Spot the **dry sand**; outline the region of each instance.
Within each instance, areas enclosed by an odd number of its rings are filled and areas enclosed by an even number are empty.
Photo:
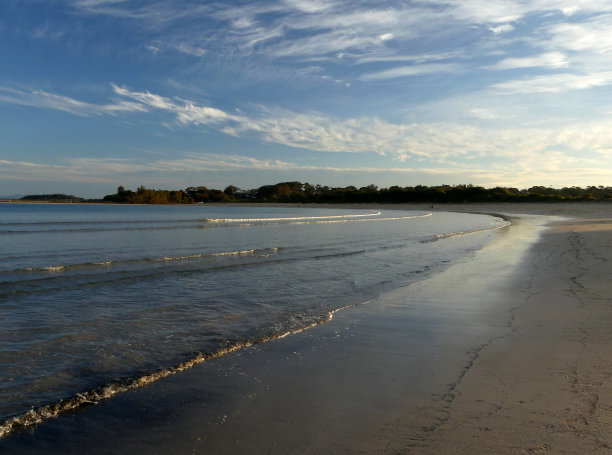
[[[377,302],[338,313],[331,322],[299,334],[237,352],[153,384],[40,425],[35,431],[26,431],[0,441],[1,453],[47,453],[358,454],[527,454],[531,453],[584,454],[612,453],[612,314],[610,278],[612,274],[612,205],[601,204],[447,205],[436,209],[509,214],[514,224],[468,262],[456,264],[427,280],[383,295]]]
[[[529,265],[532,269],[531,277],[524,285],[525,299],[517,301],[517,307],[512,314],[512,331],[508,336],[498,339],[481,352],[478,360],[466,375],[451,406],[448,421],[426,440],[423,449],[413,453],[451,454],[462,453],[530,453],[583,454],[611,453],[612,435],[612,314],[612,262],[612,222],[608,205],[580,207],[580,217],[555,223],[529,254]],[[566,215],[577,215],[569,210]]]

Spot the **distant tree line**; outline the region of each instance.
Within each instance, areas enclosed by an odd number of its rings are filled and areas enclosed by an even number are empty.
[[[21,198],[19,200],[28,201],[38,201],[61,202],[81,202],[85,199],[76,196],[64,194],[41,194],[39,195],[28,195]]]
[[[449,203],[486,202],[551,202],[574,201],[612,201],[612,187],[592,186],[584,188],[578,187],[566,187],[559,189],[541,186],[535,186],[525,189],[501,187],[487,188],[471,185],[410,186],[406,187],[393,186],[386,188],[378,188],[375,184],[359,188],[353,186],[343,187],[331,187],[298,182],[282,182],[272,185],[265,185],[256,189],[243,190],[233,185],[227,186],[224,190],[210,189],[204,186],[190,187],[184,190],[154,190],[140,186],[135,192],[120,186],[115,194],[105,196],[102,201],[107,202],[138,204],[183,204],[217,202],[269,202],[292,203]]]

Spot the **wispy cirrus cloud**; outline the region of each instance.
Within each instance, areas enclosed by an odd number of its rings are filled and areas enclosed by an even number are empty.
[[[499,93],[508,95],[519,94],[552,93],[561,93],[569,91],[582,90],[587,90],[592,88],[604,86],[612,84],[612,72],[607,71],[605,72],[596,72],[584,74],[563,73],[538,76],[535,77],[509,81],[495,84],[492,88]]]
[[[489,120],[503,118],[503,116],[489,109],[483,108],[472,108],[468,113],[472,116],[480,119]]]
[[[415,6],[401,6],[386,4],[376,6],[364,1],[351,2],[350,6],[344,1],[332,1],[279,0],[241,5],[232,3],[203,5],[187,1],[153,1],[142,4],[120,1],[75,0],[72,4],[76,10],[89,15],[106,15],[134,21],[136,26],[148,31],[157,30],[160,34],[160,41],[178,41],[178,35],[187,44],[198,48],[202,45],[185,41],[192,37],[200,41],[204,40],[214,44],[218,51],[233,54],[258,52],[278,58],[293,57],[308,58],[334,54],[351,49],[359,52],[384,47],[388,41],[418,36],[417,29],[422,29],[432,14],[442,17],[436,10]],[[186,20],[180,27],[169,27],[168,24],[175,23]]]
[[[488,29],[496,35],[499,35],[503,33],[507,33],[512,31],[516,28],[513,25],[509,24],[503,24],[501,25],[493,26]]]
[[[424,75],[440,73],[456,73],[462,71],[462,67],[460,65],[451,63],[431,63],[429,64],[421,64],[397,67],[377,72],[363,74],[358,78],[362,81],[377,81]]]
[[[434,53],[413,54],[397,55],[386,50],[378,50],[364,56],[354,56],[345,53],[338,57],[343,58],[347,57],[354,58],[354,61],[358,64],[380,63],[403,62],[417,64],[457,59],[464,60],[468,57],[464,50],[457,50]]]
[[[333,7],[337,2],[333,1],[321,0],[284,0],[284,3],[288,5],[288,6],[307,13],[316,13],[326,11]]]
[[[603,70],[612,60],[603,56],[611,49],[612,5],[602,0],[584,0],[579,3],[569,0],[541,0],[531,1],[503,0],[492,2],[477,0],[432,0],[402,3],[386,1],[373,3],[365,0],[274,0],[251,3],[202,3],[189,0],[139,2],[124,0],[68,0],[76,12],[89,15],[107,15],[131,21],[133,29],[145,32],[148,42],[140,47],[161,60],[171,53],[214,59],[233,65],[241,59],[257,59],[259,69],[256,77],[274,77],[280,73],[273,65],[284,65],[294,71],[296,61],[320,61],[329,80],[352,81],[339,75],[344,67],[364,66],[354,77],[365,83],[396,80],[416,75],[451,74],[459,69],[476,74],[484,68],[502,71],[530,68],[548,71],[570,68],[577,75]],[[502,61],[488,66],[475,62],[478,54],[492,51],[507,55]],[[511,48],[515,41],[531,46],[530,56],[515,55]],[[437,41],[446,43],[456,41],[462,43],[450,52],[435,52]],[[412,50],[423,41],[428,43],[433,51],[415,57]],[[384,62],[405,62],[414,64],[393,68],[383,67]],[[533,26],[525,27],[527,18]],[[573,90],[571,84],[560,86]],[[505,82],[496,81],[497,88]],[[509,33],[513,39],[505,39]]]
[[[140,175],[148,175],[154,178],[161,176],[178,175],[178,182],[186,174],[192,175],[201,172],[252,171],[319,171],[343,173],[352,172],[394,172],[398,173],[415,172],[412,168],[350,167],[304,164],[275,159],[261,159],[245,155],[210,153],[188,153],[172,152],[173,158],[162,158],[154,160],[145,160],[107,157],[103,159],[89,158],[72,158],[61,164],[53,164],[19,161],[0,160],[0,177],[13,180],[90,182],[99,183],[112,183],[126,179],[133,179]],[[431,169],[423,168],[421,172],[436,172]]]
[[[0,178],[7,180],[30,181],[67,182],[94,183],[111,183],[111,171],[106,175],[98,169],[94,168],[85,168],[78,164],[54,164],[20,161],[0,160]]]
[[[125,4],[130,0],[75,0],[75,5],[80,8],[86,9],[89,8],[93,8],[103,6],[107,6],[121,4]]]
[[[173,152],[174,158],[162,158],[154,160],[131,159],[111,157],[103,158],[71,158],[60,164],[52,164],[22,161],[0,160],[0,177],[11,180],[88,182],[95,183],[112,183],[125,179],[130,180],[139,178],[138,176],[147,175],[154,179],[166,175],[193,174],[199,172],[210,172],[245,170],[279,171],[325,169],[330,170],[334,168],[320,167],[309,165],[301,165],[281,160],[264,160],[242,155],[229,155],[210,153],[189,153],[185,154]]]
[[[189,186],[195,177],[212,176],[222,173],[249,172],[255,169],[262,178],[259,183],[246,183],[245,188],[254,188],[287,175],[315,175],[324,179],[340,177],[353,184],[356,179],[376,180],[382,176],[393,181],[399,177],[413,182],[424,183],[433,180],[441,183],[456,184],[468,182],[488,186],[515,186],[523,188],[542,183],[558,186],[584,185],[593,180],[604,182],[612,179],[612,170],[598,165],[598,161],[586,159],[580,160],[559,152],[551,152],[532,156],[515,163],[501,162],[483,166],[477,163],[447,161],[443,163],[420,166],[347,166],[303,165],[284,160],[263,160],[248,156],[199,153],[182,154],[174,152],[174,159],[142,160],[107,157],[103,159],[75,158],[60,164],[49,164],[33,162],[0,160],[0,178],[10,181],[43,182],[98,184],[112,186],[136,181],[140,184],[155,185],[162,183],[177,188]]]
[[[544,28],[549,40],[543,44],[578,52],[606,53],[612,51],[612,36],[609,31],[612,26],[612,14],[599,14],[580,22],[563,22],[552,24]]]
[[[129,0],[68,0],[76,11],[89,15],[108,16],[120,19],[136,21],[139,28],[148,29],[156,29],[185,18],[204,17],[214,11],[210,6],[184,1],[168,2],[164,0],[154,0],[146,2],[136,2]]]
[[[198,57],[201,57],[207,53],[206,49],[202,47],[182,42],[179,43],[172,46],[172,47],[181,53],[190,55]]]
[[[500,0],[493,2],[484,2],[480,0],[437,0],[430,3],[447,6],[446,12],[461,20],[481,24],[504,24],[516,22],[530,15],[539,14],[553,14],[557,13],[567,17],[571,16],[579,11],[585,14],[598,13],[612,11],[612,5],[603,0],[586,0],[578,2],[571,0],[536,0],[532,1]]]
[[[399,161],[413,159],[437,162],[455,158],[520,159],[543,153],[555,148],[573,153],[584,152],[606,154],[612,150],[612,122],[603,121],[593,124],[555,128],[485,128],[463,123],[447,122],[394,123],[375,117],[359,117],[341,119],[318,113],[299,113],[260,106],[248,113],[233,114],[214,107],[200,105],[192,101],[166,97],[146,91],[135,91],[112,84],[113,93],[127,100],[97,105],[39,91],[27,92],[26,100],[0,96],[0,101],[60,110],[78,115],[129,113],[143,114],[156,110],[170,115],[178,125],[213,128],[230,135],[243,138],[251,137],[271,143],[320,152],[367,153],[389,157]],[[481,118],[492,118],[489,110],[475,110],[471,113]],[[579,87],[599,82],[572,81]],[[603,79],[608,84],[612,79],[612,73],[607,73]],[[516,87],[505,87],[517,91]],[[597,139],[588,140],[589,135]]]
[[[528,57],[517,57],[504,59],[493,65],[484,67],[488,69],[503,70],[525,68],[532,68],[539,67],[556,69],[569,67],[569,63],[566,55],[560,52],[550,52]]]
[[[89,103],[65,96],[51,93],[42,90],[34,89],[20,89],[0,86],[0,102],[10,104],[57,110],[81,116],[109,114],[124,112],[142,112],[147,110],[146,106],[141,103],[137,103],[124,100],[120,100],[116,103],[102,104]]]
[[[248,114],[231,114],[212,107],[200,106],[193,102],[172,100],[146,92],[134,92],[114,86],[117,93],[141,102],[147,107],[161,109],[175,115],[178,122],[185,125],[213,125],[225,133],[239,137],[254,135],[267,142],[324,152],[365,153],[374,153],[403,161],[410,157],[434,160],[442,160],[451,157],[496,157],[523,158],[558,148],[578,153],[587,152],[608,154],[612,149],[612,120],[555,128],[500,128],[488,129],[460,123],[393,123],[374,117],[339,119],[317,113],[297,113],[280,109],[260,108]],[[472,114],[484,118],[498,118],[499,114],[486,110],[475,109]],[[577,87],[600,82],[594,81],[576,81]],[[612,72],[602,76],[602,80],[612,81]]]
[[[222,110],[213,107],[205,106],[200,106],[190,101],[169,98],[147,92],[132,91],[114,84],[110,84],[116,94],[130,99],[139,104],[143,110],[153,108],[174,113],[180,123],[200,125],[216,124],[231,121],[241,121],[241,117],[230,114]]]
[[[612,120],[604,102],[612,87],[612,3],[605,0],[421,0],[408,2],[359,0],[280,0],[204,2],[199,0],[10,0],[10,17],[1,19],[2,35],[18,36],[27,55],[10,55],[0,85],[0,103],[38,108],[91,118],[106,131],[113,131],[119,122],[129,144],[151,144],[150,135],[156,125],[165,129],[155,147],[198,142],[191,138],[216,132],[205,143],[232,150],[231,154],[202,153],[150,160],[119,160],[111,157],[89,162],[57,157],[58,167],[33,163],[4,164],[4,175],[17,175],[16,168],[27,178],[40,179],[43,173],[83,179],[152,176],[163,182],[164,174],[185,176],[192,171],[219,173],[252,169],[296,176],[301,172],[411,172],[452,178],[454,172],[475,183],[516,183],[522,174],[543,178],[593,172],[594,179],[612,152]],[[21,150],[45,149],[45,130],[39,140],[18,137],[22,114],[8,120],[19,127],[1,142],[18,163]],[[63,143],[53,142],[52,149],[74,154],[87,139],[75,132],[69,116],[57,116],[57,128],[64,128]],[[244,143],[257,157],[236,151]],[[101,80],[118,82],[97,92]],[[114,148],[101,144],[93,154]],[[48,59],[36,58],[38,52],[48,52]]]
[[[579,11],[583,14],[597,14],[591,24],[571,23],[560,20],[551,24],[548,31],[553,35],[568,36],[567,42],[592,42],[596,34],[604,37],[606,19],[600,17],[603,13],[612,12],[612,7],[605,1],[583,1],[578,5],[572,1],[539,0],[530,2],[511,0],[484,2],[480,0],[441,0],[398,4],[394,2],[373,3],[368,1],[279,0],[242,4],[231,2],[220,4],[204,4],[187,0],[136,2],[124,0],[72,0],[71,4],[75,10],[91,15],[108,15],[137,21],[136,26],[146,28],[156,27],[189,19],[179,27],[165,27],[159,30],[167,40],[178,34],[200,38],[204,35],[222,46],[252,49],[255,44],[267,42],[260,50],[269,55],[311,57],[351,50],[358,52],[384,47],[391,37],[400,42],[425,36],[430,30],[455,29],[466,31],[475,26],[484,26],[496,35],[514,31],[516,22],[531,15],[559,14],[566,19]],[[392,49],[400,56],[406,50],[400,46]],[[207,24],[207,32],[202,32],[202,23]],[[219,41],[220,33],[225,38]]]

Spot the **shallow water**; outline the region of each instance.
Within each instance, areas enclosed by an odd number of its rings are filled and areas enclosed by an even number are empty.
[[[277,337],[327,320],[334,310],[374,299],[383,292],[413,283],[473,254],[489,240],[494,230],[507,225],[506,221],[491,216],[433,212],[349,210],[278,207],[137,206],[28,204],[1,204],[0,217],[0,422],[22,417],[28,410],[50,404],[41,417],[71,408],[56,405],[73,398],[75,404],[100,399],[126,388],[131,388],[237,346]],[[5,433],[13,427],[5,423]]]

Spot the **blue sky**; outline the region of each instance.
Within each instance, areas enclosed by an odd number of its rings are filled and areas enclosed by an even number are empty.
[[[230,184],[245,188],[292,180],[334,186],[471,184],[525,188],[534,185],[570,186],[611,185],[612,172],[612,2],[606,0],[578,1],[441,0],[403,1],[287,0],[237,1],[149,0],[1,0],[0,5],[0,195],[63,192],[92,197],[113,193],[118,185],[176,189],[201,185],[221,189]]]

